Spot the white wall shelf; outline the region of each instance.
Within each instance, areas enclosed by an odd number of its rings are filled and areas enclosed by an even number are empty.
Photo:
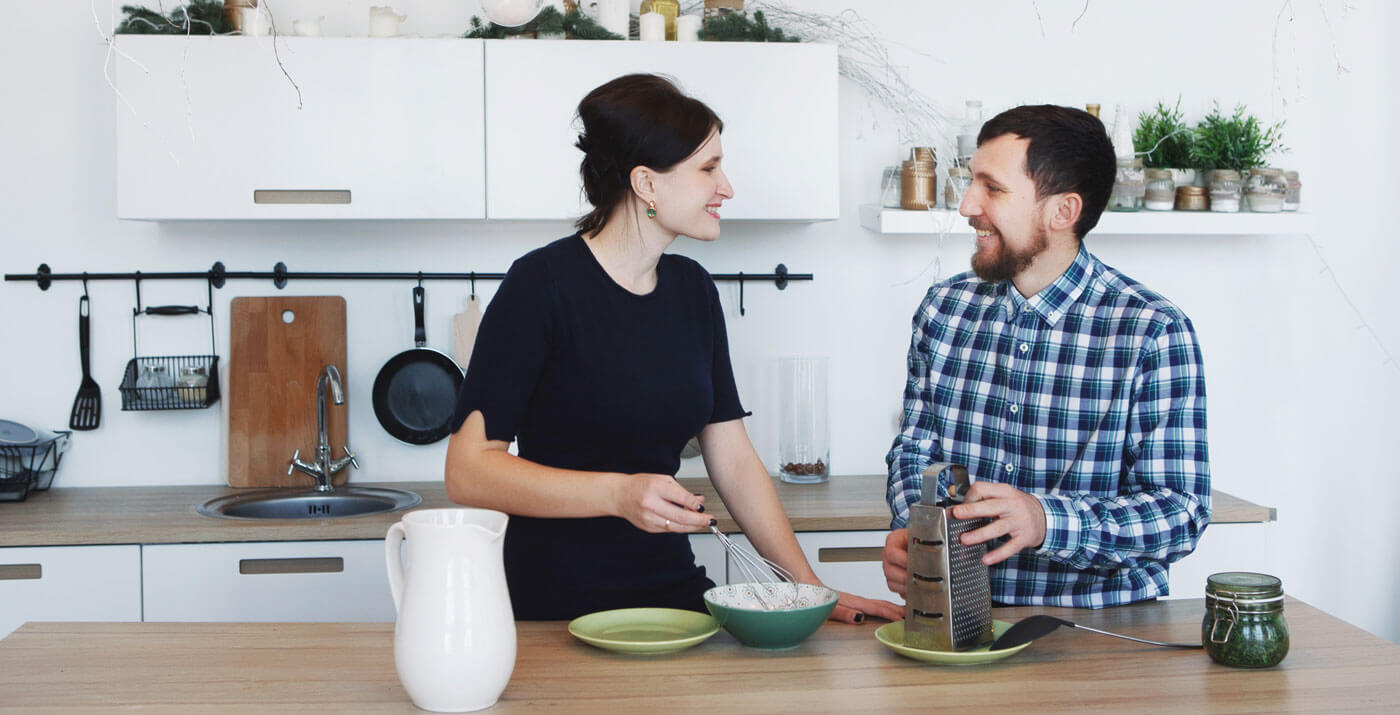
[[[1159,211],[1105,212],[1091,235],[1286,235],[1310,233],[1316,228],[1315,215],[1304,212],[1257,213],[1233,213]],[[867,229],[885,235],[971,235],[973,231],[966,220],[954,210],[942,209],[915,211],[883,208],[873,203],[860,206],[860,224]]]

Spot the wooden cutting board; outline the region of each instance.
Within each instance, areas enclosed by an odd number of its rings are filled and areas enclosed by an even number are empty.
[[[294,451],[300,449],[302,461],[314,462],[317,433],[315,396],[317,380],[325,364],[335,364],[344,382],[350,380],[346,364],[346,302],[342,296],[282,297],[241,297],[231,300],[231,339],[228,372],[228,485],[236,487],[313,486],[313,478],[298,471],[292,475],[285,473]],[[347,389],[345,404],[335,406],[328,390],[326,403],[332,457],[340,458],[348,437],[347,414],[352,396]],[[332,483],[343,484],[349,469],[338,472]],[[283,316],[289,312],[290,323]]]

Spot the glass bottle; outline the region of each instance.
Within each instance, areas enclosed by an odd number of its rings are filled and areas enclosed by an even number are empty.
[[[1201,628],[1203,646],[1213,660],[1224,665],[1243,668],[1261,668],[1275,666],[1287,655],[1290,643],[1288,627],[1283,614],[1284,596],[1280,579],[1271,575],[1246,572],[1224,572],[1209,576],[1205,592],[1205,612]]]
[[[779,360],[779,477],[782,482],[803,484],[827,482],[830,472],[828,407],[828,363],[826,357],[790,357]]]
[[[1145,186],[1144,207],[1149,210],[1168,211],[1173,209],[1175,201],[1175,185],[1171,169],[1163,168],[1150,168],[1145,170]]]
[[[665,21],[665,40],[670,41],[677,41],[677,35],[676,25],[680,7],[678,0],[644,0],[641,5],[639,14],[645,14],[651,12],[655,12],[662,15]]]
[[[1298,171],[1284,171],[1287,187],[1284,202],[1282,208],[1285,211],[1297,211],[1300,206],[1301,184]]]
[[[972,173],[970,169],[963,167],[950,167],[947,171],[947,179],[945,183],[944,201],[946,209],[957,210],[960,206],[961,199],[971,187],[972,179]]]
[[[977,138],[983,122],[982,115],[982,102],[978,100],[966,100],[965,105],[965,115],[957,140],[957,165],[966,167],[977,147]]]

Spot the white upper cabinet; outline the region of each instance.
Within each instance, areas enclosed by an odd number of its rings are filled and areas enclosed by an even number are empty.
[[[839,218],[837,48],[833,45],[790,43],[515,41],[486,41],[486,107],[487,217],[491,219],[574,219],[588,211],[578,172],[582,154],[574,145],[580,128],[574,119],[578,103],[591,89],[615,77],[634,72],[661,73],[676,79],[684,92],[705,101],[723,120],[724,169],[737,195],[720,211],[725,219],[808,221]]]
[[[218,37],[172,37],[121,35],[114,55],[117,113],[118,218],[135,219],[475,219],[484,218],[483,42],[459,39],[278,38],[275,47],[270,38]]]

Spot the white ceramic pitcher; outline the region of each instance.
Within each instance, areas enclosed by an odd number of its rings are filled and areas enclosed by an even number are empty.
[[[417,510],[406,515],[387,532],[385,543],[388,577],[397,612],[394,654],[398,676],[415,705],[428,711],[463,712],[491,707],[504,690],[515,667],[516,631],[504,574],[503,542],[508,516],[498,511],[470,508]],[[400,551],[406,539],[407,568]]]

